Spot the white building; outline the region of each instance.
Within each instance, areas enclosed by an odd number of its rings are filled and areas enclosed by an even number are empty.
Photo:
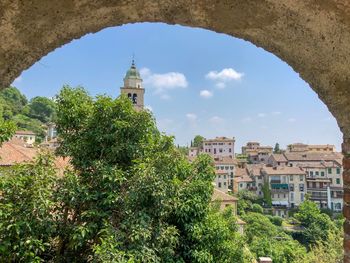
[[[273,151],[273,147],[269,146],[261,146],[259,142],[249,142],[246,144],[247,145],[242,147],[242,154],[247,155],[248,157],[249,162],[254,164],[261,163],[267,163],[269,157],[272,153]]]
[[[57,138],[57,133],[56,124],[54,123],[49,123],[47,127],[47,130],[46,141],[49,141],[53,139]]]
[[[210,155],[215,158],[216,157],[228,157],[233,158],[234,156],[234,146],[235,140],[233,137],[232,139],[225,137],[217,137],[214,139],[207,139],[203,140],[202,144],[199,150],[201,152],[206,153]]]
[[[233,190],[234,181],[233,180],[235,175],[236,165],[236,160],[229,157],[217,157],[215,158],[214,159],[214,163],[217,175],[216,180],[215,182],[218,189],[222,191],[226,192],[229,190]]]
[[[30,131],[16,131],[14,137],[19,139],[25,142],[27,145],[32,146],[35,142],[36,136],[34,132]]]
[[[273,208],[274,214],[278,216],[285,217],[289,208],[293,208],[298,206],[305,200],[306,186],[306,172],[298,167],[265,167],[261,170],[265,178],[265,182],[268,183],[271,194]]]

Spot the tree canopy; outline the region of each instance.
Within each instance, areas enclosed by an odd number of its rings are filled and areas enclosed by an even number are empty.
[[[192,147],[193,145],[193,147],[197,147],[201,146],[201,144],[205,138],[204,137],[200,135],[196,135],[194,138],[193,143]]]
[[[115,100],[105,96],[90,97],[84,89],[64,87],[57,98],[57,125],[62,141],[59,153],[63,156],[69,156],[72,165],[62,178],[55,176],[53,163],[48,155],[40,156],[35,163],[20,165],[6,176],[0,178],[0,190],[2,194],[0,201],[0,214],[2,218],[0,226],[0,256],[5,261],[17,261],[34,262],[45,261],[68,262],[85,262],[89,260],[96,262],[243,262],[250,255],[243,250],[243,240],[236,231],[235,218],[230,211],[223,214],[211,206],[212,184],[215,174],[211,157],[202,154],[191,164],[174,146],[172,137],[165,136],[158,131],[153,117],[149,111],[135,111],[130,101],[123,96]]]
[[[56,114],[56,103],[51,99],[44,97],[36,97],[30,100],[29,103],[25,95],[20,92],[17,88],[13,87],[9,87],[0,91],[0,118],[3,118],[5,120],[10,120],[16,125],[18,129],[28,130],[32,131],[36,133],[38,142],[40,142],[45,136],[46,129],[46,125],[50,122],[55,120]]]

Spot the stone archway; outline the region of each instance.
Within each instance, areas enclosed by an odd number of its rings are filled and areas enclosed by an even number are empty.
[[[344,156],[344,213],[346,220],[344,227],[345,234],[344,245],[345,254],[344,261],[350,263],[350,2],[343,0],[193,0],[125,0],[121,1],[103,0],[72,0],[50,1],[33,0],[29,1],[13,0],[1,0],[0,5],[0,87],[6,87],[23,71],[54,49],[86,34],[96,32],[106,27],[138,22],[164,22],[170,24],[180,24],[186,26],[203,28],[223,33],[247,40],[279,57],[290,65],[311,86],[335,117],[344,136],[343,148]]]

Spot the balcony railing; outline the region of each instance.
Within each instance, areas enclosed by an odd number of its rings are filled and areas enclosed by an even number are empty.
[[[285,190],[288,190],[289,188],[288,189],[288,184],[275,183],[271,183],[271,189],[278,190],[283,190],[281,189]]]
[[[313,192],[310,197],[310,199],[323,200],[327,200],[327,193],[319,192]]]

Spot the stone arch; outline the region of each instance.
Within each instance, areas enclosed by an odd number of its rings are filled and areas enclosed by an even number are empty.
[[[2,0],[0,6],[0,87],[6,87],[24,70],[28,68],[42,57],[60,46],[89,33],[93,33],[107,27],[138,22],[161,22],[208,29],[216,32],[223,33],[246,40],[273,53],[289,64],[311,86],[335,117],[344,136],[343,151],[345,156],[344,161],[345,206],[344,213],[347,219],[344,228],[346,234],[344,243],[345,253],[344,261],[350,262],[350,112],[350,2],[342,0],[264,0],[259,1],[253,0],[198,0],[194,1],[182,0],[164,0],[160,1],[144,0],[127,0],[123,1],[95,0],[28,1],[12,0]]]

